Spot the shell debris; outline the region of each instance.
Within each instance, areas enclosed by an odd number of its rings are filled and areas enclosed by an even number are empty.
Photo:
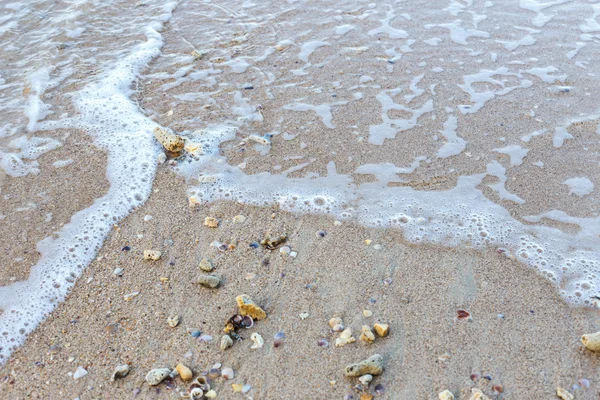
[[[582,344],[589,350],[596,352],[600,351],[600,331],[595,333],[582,335],[581,340]]]
[[[384,337],[388,336],[389,332],[389,325],[387,324],[382,324],[376,323],[378,324],[374,324],[373,328],[380,337]]]
[[[202,286],[212,288],[216,288],[220,285],[221,281],[221,278],[217,276],[213,275],[201,275],[197,280],[197,284],[198,284]]]
[[[371,330],[370,326],[364,325],[361,328],[361,334],[359,338],[359,339],[365,343],[370,344],[375,340],[375,336]]]
[[[145,379],[150,386],[155,386],[159,384],[170,375],[171,371],[169,368],[155,368],[157,369],[153,369],[147,373]]]
[[[148,249],[149,250],[144,250],[143,256],[144,260],[155,261],[159,260],[163,254],[160,252],[161,251]]]
[[[379,354],[375,354],[367,359],[360,362],[348,365],[344,368],[344,372],[347,377],[357,377],[368,374],[371,375],[379,375],[383,373],[384,367],[383,357]]]
[[[247,315],[251,317],[255,320],[259,320],[266,319],[267,315],[265,311],[253,302],[251,298],[247,295],[243,294],[236,297],[236,300],[240,315],[245,316]]]
[[[335,344],[336,347],[341,347],[347,344],[353,343],[357,340],[352,336],[352,329],[350,328],[346,328],[346,329],[342,331],[339,338],[336,339]]]
[[[220,349],[224,351],[225,350],[233,346],[233,341],[230,335],[224,335],[221,339],[220,345]]]
[[[167,130],[157,126],[154,130],[154,135],[158,142],[168,151],[176,154],[181,152],[184,148],[185,144],[184,139],[180,136],[172,133]]]
[[[491,400],[491,398],[484,394],[480,389],[476,388],[472,388],[471,391],[471,398],[470,396],[469,400]]]
[[[251,347],[251,349],[258,349],[263,348],[264,344],[264,340],[261,335],[256,332],[252,333],[250,338],[253,343]]]
[[[210,228],[217,228],[219,224],[219,222],[216,218],[206,216],[204,222],[204,226],[206,226]]]
[[[455,398],[453,394],[448,390],[441,391],[438,395],[439,400],[454,400]]]
[[[116,367],[110,379],[111,382],[113,382],[117,379],[126,377],[129,373],[130,369],[129,365],[125,364]]]
[[[557,395],[560,399],[565,400],[574,400],[574,396],[568,391],[567,390],[560,387],[557,387],[556,392]]]
[[[176,314],[175,314],[168,317],[167,320],[168,325],[172,328],[174,328],[179,324],[180,320],[180,316]]]

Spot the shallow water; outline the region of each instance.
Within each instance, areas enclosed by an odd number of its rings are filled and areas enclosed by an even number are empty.
[[[6,358],[63,298],[100,246],[109,229],[149,197],[160,151],[151,131],[158,125],[169,128],[202,145],[202,154],[186,154],[167,166],[186,178],[190,198],[199,203],[225,199],[256,205],[275,205],[300,213],[324,213],[373,227],[400,228],[408,241],[497,251],[539,271],[555,283],[561,294],[574,305],[588,305],[600,286],[600,246],[597,187],[600,183],[598,80],[593,62],[598,56],[600,4],[571,1],[539,2],[528,0],[506,2],[453,0],[436,2],[289,1],[285,2],[54,2],[0,3],[5,11],[0,19],[2,41],[0,87],[0,165],[9,179],[21,179],[31,174],[52,175],[36,161],[64,144],[50,133],[57,129],[91,137],[95,145],[107,152],[108,193],[100,193],[92,206],[75,214],[68,225],[36,246],[41,255],[28,279],[0,287],[1,326],[0,357]],[[53,168],[73,168],[86,159],[75,155],[71,159],[57,160]],[[244,138],[271,134],[269,146]],[[4,218],[20,211],[0,210]]]

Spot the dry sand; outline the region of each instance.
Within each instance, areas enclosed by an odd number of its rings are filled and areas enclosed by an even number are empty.
[[[142,389],[137,398],[179,398],[178,392],[164,384],[155,389],[142,382],[150,368],[186,363],[196,374],[219,362],[236,370],[233,382],[213,381],[218,398],[242,398],[233,392],[230,383],[248,383],[253,386],[248,395],[256,399],[341,398],[352,393],[357,380],[344,378],[343,366],[380,352],[385,358],[385,372],[370,385],[384,384],[389,399],[433,399],[444,389],[466,394],[471,386],[480,388],[492,396],[491,385],[500,384],[505,391],[494,398],[519,399],[552,398],[556,386],[569,387],[583,377],[592,381],[592,387],[579,392],[577,399],[593,399],[598,391],[598,356],[581,349],[579,335],[599,329],[596,310],[574,309],[564,303],[550,283],[522,265],[495,253],[408,245],[397,231],[367,229],[351,224],[334,225],[330,218],[313,216],[299,217],[273,209],[253,208],[222,202],[196,210],[190,209],[180,179],[165,168],[160,169],[150,201],[114,229],[95,261],[88,267],[70,295],[12,356],[3,369],[1,388],[4,398],[102,399],[133,398],[136,388]],[[235,296],[245,292],[267,311],[269,317],[241,335],[246,339],[224,352],[217,347],[225,320],[235,313]],[[364,323],[389,322],[391,334],[368,345],[358,342],[338,349],[333,346],[334,339],[327,322],[332,316],[340,316],[356,333]],[[289,245],[299,252],[296,260],[272,250],[248,248],[248,244],[268,234],[289,233]],[[224,281],[220,289],[208,289],[192,283],[202,273],[197,265],[201,257],[211,257]],[[112,383],[108,381],[114,367],[125,362],[133,368],[128,378]],[[142,261],[143,249],[161,249],[164,257],[158,262]],[[266,339],[265,349],[251,350],[250,333],[258,332]],[[209,244],[215,240],[238,244],[233,251],[219,252]],[[216,339],[203,344],[189,334],[195,328]],[[207,214],[222,220],[217,230],[202,226]],[[168,327],[166,318],[175,312],[183,318],[178,328]],[[90,373],[77,381],[67,375],[81,365]],[[273,348],[273,334],[285,331],[285,346]],[[470,311],[473,321],[455,320],[458,308]],[[247,216],[244,224],[233,224],[232,217],[238,214]],[[185,392],[187,385],[177,378],[171,385]],[[140,295],[126,302],[123,295],[139,291]],[[116,266],[125,270],[121,278],[112,275]],[[318,347],[318,339],[328,339],[330,347]],[[326,238],[317,238],[316,230],[327,230]],[[61,346],[59,353],[49,354],[51,345]],[[469,379],[473,372],[492,378]],[[373,311],[371,319],[361,316],[364,309]],[[303,321],[298,317],[303,311],[311,315]],[[114,333],[108,327],[111,323],[119,326]],[[153,219],[144,223],[144,215],[153,215]],[[363,240],[373,240],[368,247]]]

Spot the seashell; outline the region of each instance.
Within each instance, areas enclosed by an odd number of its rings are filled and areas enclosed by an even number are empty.
[[[383,371],[383,358],[380,354],[375,354],[369,358],[360,362],[349,365],[345,367],[344,371],[346,376],[351,377],[355,377],[364,375],[368,374],[373,375],[380,375]]]
[[[255,332],[253,333],[252,333],[250,338],[254,344],[251,347],[251,349],[256,349],[263,348],[264,344],[264,340],[261,335]]]
[[[196,283],[201,285],[205,287],[213,288],[217,288],[221,282],[221,278],[217,276],[213,275],[203,275],[198,278],[198,279]]]
[[[366,393],[361,393],[359,399],[362,400],[371,400],[373,399],[373,395],[370,394],[365,392]]]
[[[243,384],[231,384],[232,388],[235,393],[241,393],[243,388]]]
[[[225,368],[221,370],[221,375],[224,379],[229,380],[233,379],[235,376],[235,374],[232,368]]]
[[[241,215],[237,215],[233,217],[233,221],[234,223],[238,223],[240,224],[245,222],[246,218],[245,216]]]
[[[242,393],[244,393],[244,394],[250,391],[251,389],[251,385],[249,384],[244,384],[242,388]]]
[[[332,330],[335,332],[340,332],[344,330],[344,325],[342,324],[337,324],[339,325],[335,325]]]
[[[209,370],[208,375],[210,378],[215,379],[221,376],[221,373],[219,369],[217,368],[213,368]]]
[[[444,391],[439,393],[438,396],[439,400],[454,400],[455,398],[453,394],[448,390],[444,390]]]
[[[373,376],[369,374],[366,374],[359,377],[359,380],[363,385],[368,387],[369,383],[372,381],[373,377]]]
[[[496,393],[501,393],[503,392],[503,388],[502,385],[498,384],[496,384],[492,386],[492,390]]]
[[[158,142],[168,151],[172,153],[180,153],[184,148],[185,144],[184,140],[181,136],[171,133],[165,129],[157,126],[154,130],[154,135]]]
[[[557,387],[556,392],[557,395],[560,399],[565,400],[574,400],[574,396],[569,392],[567,390],[560,387]]]
[[[155,386],[161,383],[164,379],[170,375],[171,371],[169,368],[158,368],[150,371],[148,373],[145,378],[149,385],[151,386]]]
[[[125,364],[124,365],[120,365],[116,367],[110,379],[113,383],[116,379],[123,378],[127,376],[130,370],[130,369],[129,365]]]
[[[375,339],[375,336],[368,325],[363,325],[361,328],[361,334],[359,338],[362,341],[368,344],[372,343]]]
[[[389,325],[387,324],[380,324],[378,323],[373,325],[375,326],[373,327],[377,334],[381,337],[386,337],[389,333]]]
[[[344,339],[348,339],[352,337],[352,329],[350,328],[346,328],[348,329],[343,330],[341,334],[340,333],[340,338]]]
[[[320,339],[319,341],[318,339],[318,344],[319,346],[324,348],[329,346],[329,342],[328,341],[324,339]]]
[[[204,258],[200,261],[199,266],[199,268],[204,271],[206,272],[210,272],[215,269],[211,259]]]
[[[582,335],[581,340],[582,344],[589,350],[597,352],[598,351],[600,351],[600,332],[595,332],[597,333],[590,334],[586,334]]]
[[[199,205],[201,204],[201,200],[199,196],[197,195],[193,195],[188,198],[188,203],[190,208],[194,208]]]
[[[285,339],[285,332],[283,331],[278,331],[273,335],[275,340],[281,340]]]
[[[189,398],[192,400],[199,400],[204,396],[204,392],[198,387],[194,387],[189,393]]]
[[[199,376],[196,380],[196,382],[200,387],[203,391],[209,391],[211,387],[207,380],[205,376]]]
[[[299,318],[302,320],[304,320],[309,317],[310,314],[306,312],[304,312],[299,314]]]
[[[143,256],[144,260],[149,260],[156,261],[160,259],[162,254],[160,251],[156,250],[144,250]]]
[[[167,320],[168,325],[173,328],[177,326],[179,324],[180,320],[180,316],[176,314],[168,317]]]
[[[267,315],[265,311],[254,303],[250,297],[244,294],[243,294],[236,297],[237,307],[238,305],[240,315],[244,316],[248,315],[255,320],[261,320],[267,318]]]
[[[288,237],[287,234],[284,234],[280,236],[275,238],[267,238],[263,239],[260,243],[262,245],[266,248],[270,250],[272,250],[276,248],[285,242],[286,242]]]
[[[182,380],[187,381],[191,380],[193,376],[192,372],[189,368],[184,365],[180,363],[175,368]]]
[[[339,325],[343,325],[343,322],[341,318],[339,317],[334,317],[329,320],[329,324],[331,328],[335,328],[334,327]]]
[[[212,389],[208,391],[205,395],[206,398],[215,398],[217,397],[217,393],[213,390]]]
[[[365,318],[368,318],[372,316],[373,314],[374,313],[370,310],[363,310],[363,312],[362,313]]]
[[[469,400],[491,400],[491,398],[485,395],[480,389],[476,388],[472,388],[471,391],[471,398],[470,396]]]
[[[471,315],[468,311],[462,310],[457,310],[457,319],[460,320],[465,320],[472,321],[472,319]]]
[[[252,327],[254,324],[253,318],[251,316],[247,315],[246,315],[240,320],[239,325],[243,327],[248,329]]]
[[[328,234],[325,231],[321,230],[320,230],[315,233],[315,234],[317,237],[322,238],[326,236]]]
[[[204,342],[207,343],[212,341],[213,339],[213,337],[209,335],[205,334],[204,334],[200,336],[199,339],[200,342]]]
[[[374,389],[376,393],[376,394],[381,395],[385,393],[385,388],[383,384],[377,384]]]
[[[220,347],[222,351],[223,349],[223,351],[233,346],[233,341],[229,335],[225,335],[221,338]]]
[[[205,217],[204,224],[204,226],[206,226],[210,228],[217,228],[219,224],[219,222],[216,218],[210,217]]]

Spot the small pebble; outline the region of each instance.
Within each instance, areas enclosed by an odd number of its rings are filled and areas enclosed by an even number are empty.
[[[217,288],[221,282],[221,278],[217,276],[213,275],[202,275],[197,279],[197,283],[205,287],[213,288]]]
[[[385,393],[385,388],[383,384],[377,384],[374,389],[376,393],[376,394],[381,395]]]
[[[245,222],[246,218],[245,216],[241,215],[237,215],[233,217],[233,222],[236,223],[240,224]]]
[[[143,258],[146,260],[156,261],[160,259],[162,254],[160,251],[156,250],[144,250]]]
[[[179,315],[175,314],[168,317],[167,320],[168,325],[173,328],[175,327],[179,324],[180,320],[180,319]]]
[[[295,258],[297,257],[298,253],[295,251],[291,251],[289,255],[290,257]]]
[[[219,222],[216,218],[210,217],[205,217],[204,224],[204,226],[206,226],[210,228],[217,228],[219,224]]]
[[[359,377],[359,380],[363,385],[368,386],[371,381],[372,381],[373,377],[373,376],[369,374],[366,374]]]
[[[320,339],[318,342],[318,344],[319,346],[324,348],[329,346],[329,342],[328,341],[324,339]]]
[[[192,371],[186,366],[182,364],[178,364],[176,367],[176,371],[177,371],[182,380],[187,381],[191,380],[193,376],[193,375]]]
[[[129,365],[125,364],[124,365],[120,365],[116,367],[111,377],[110,381],[115,381],[116,379],[123,378],[127,376],[130,370],[130,369]]]
[[[261,335],[256,332],[252,333],[250,338],[253,343],[251,346],[251,349],[258,349],[263,348],[264,344],[264,340]]]
[[[76,380],[77,380],[87,375],[88,373],[88,371],[82,367],[80,366],[78,366],[76,370],[73,374],[73,379]]]
[[[123,269],[119,268],[117,268],[113,271],[113,275],[121,277],[122,275],[123,277],[123,271],[124,273]]]
[[[363,310],[363,316],[367,318],[372,317],[373,313],[371,310]]]
[[[567,390],[560,387],[557,387],[556,392],[556,394],[560,399],[565,400],[574,400],[574,396],[569,392]]]
[[[453,394],[448,390],[441,391],[438,395],[439,400],[454,400],[455,398]]]
[[[375,326],[373,327],[377,334],[381,337],[386,337],[389,333],[389,325],[387,324],[380,324],[378,323],[373,325]]]
[[[206,272],[210,272],[214,270],[214,266],[211,259],[204,258],[200,261],[199,266],[199,268],[204,271]]]
[[[316,232],[316,236],[322,238],[326,236],[328,234],[325,232],[326,231],[320,230]]]
[[[372,247],[376,250],[381,250],[383,248],[382,245],[378,244],[377,244]]]
[[[201,331],[197,330],[195,330],[191,332],[191,336],[195,338],[197,338],[201,336]]]
[[[310,314],[306,312],[304,312],[299,314],[299,318],[302,320],[304,320],[309,317]]]
[[[224,379],[229,380],[233,379],[235,375],[233,369],[229,368],[225,368],[221,371],[221,375]]]
[[[171,371],[169,368],[159,368],[149,371],[145,378],[149,385],[151,386],[155,386],[159,384],[170,375]]]

